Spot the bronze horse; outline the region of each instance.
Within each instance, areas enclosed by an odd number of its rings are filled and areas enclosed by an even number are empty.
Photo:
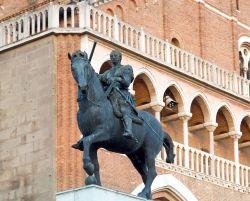
[[[151,184],[156,176],[155,159],[158,153],[160,152],[162,145],[165,147],[167,154],[167,158],[166,162],[170,163],[174,163],[173,143],[170,137],[162,128],[158,120],[149,113],[144,111],[138,111],[139,116],[143,119],[143,125],[133,124],[133,135],[137,138],[138,142],[126,138],[122,136],[123,129],[124,129],[122,121],[114,115],[110,101],[107,98],[97,74],[89,62],[88,57],[86,53],[79,50],[71,55],[69,53],[69,58],[71,61],[71,68],[72,74],[78,86],[78,101],[79,109],[77,115],[77,119],[79,128],[84,137],[82,142],[84,151],[83,158],[83,167],[89,176],[85,180],[86,185],[93,184],[101,185],[97,155],[97,150],[100,148],[104,148],[110,151],[127,155],[136,169],[140,174],[145,185],[144,189],[137,195],[144,198],[151,199]]]

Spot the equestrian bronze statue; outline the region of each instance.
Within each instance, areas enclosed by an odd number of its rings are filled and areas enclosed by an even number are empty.
[[[78,96],[77,100],[79,108],[77,115],[78,126],[84,137],[73,147],[84,151],[83,158],[83,168],[89,176],[85,180],[86,185],[93,184],[101,185],[97,155],[97,151],[100,147],[116,153],[126,154],[134,166],[141,176],[146,187],[137,195],[144,198],[151,199],[151,184],[156,176],[155,159],[160,150],[163,145],[165,147],[167,154],[166,162],[170,163],[174,163],[173,142],[169,135],[163,130],[158,120],[149,113],[145,111],[136,110],[132,96],[128,91],[128,86],[133,80],[133,70],[131,66],[127,65],[123,66],[120,64],[121,58],[121,54],[115,50],[111,54],[112,68],[107,72],[101,75],[97,74],[91,65],[87,53],[79,50],[68,57],[71,61],[71,70],[78,87]]]

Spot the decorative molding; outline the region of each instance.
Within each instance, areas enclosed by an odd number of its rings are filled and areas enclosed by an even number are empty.
[[[178,165],[170,164],[167,163],[161,160],[157,160],[156,158],[156,166],[164,169],[178,173],[190,177],[200,180],[202,180],[216,185],[230,189],[236,191],[249,194],[250,192],[250,188],[248,187],[242,186],[238,184],[236,184],[232,182],[223,180],[214,176],[207,175],[203,173],[196,172],[192,170]]]
[[[225,139],[226,138],[230,137],[229,133],[222,133],[224,134],[219,134],[214,136],[214,140],[216,141]]]
[[[196,2],[201,3],[209,10],[223,17],[228,20],[233,21],[234,21],[240,26],[248,30],[250,30],[250,26],[248,26],[248,25],[241,22],[235,17],[234,16],[230,16],[227,14],[214,7],[207,3],[203,0],[195,0]]]
[[[183,200],[188,201],[198,201],[198,200],[188,188],[189,187],[185,186],[181,181],[180,182],[177,178],[170,174],[165,174],[161,175],[158,175],[154,180],[152,184],[151,189],[152,193],[167,190],[165,189],[169,189],[173,192],[180,198]],[[135,188],[135,190],[130,194],[136,195],[143,189],[144,185],[145,184],[140,184],[139,186]]]
[[[239,143],[239,148],[243,148],[250,147],[250,141],[246,141],[248,142]]]

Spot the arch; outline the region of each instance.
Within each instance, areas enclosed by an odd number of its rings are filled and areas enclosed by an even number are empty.
[[[119,19],[124,20],[124,15],[123,8],[119,5],[117,5],[115,11],[116,14]]]
[[[108,8],[106,11],[109,15],[114,16],[114,13],[112,9]]]
[[[173,193],[178,197],[180,201],[198,201],[197,199],[189,189],[180,181],[172,175],[170,174],[165,174],[163,175],[158,175],[153,182],[152,186],[151,187],[152,193],[162,191],[169,191]],[[145,184],[141,184],[130,194],[137,195],[143,189],[144,185]]]
[[[34,22],[35,20],[34,27],[35,25],[34,30],[35,35],[38,31],[38,17],[36,13],[34,16]]]
[[[99,72],[99,74],[103,74],[104,72],[112,67],[112,62],[109,60],[105,62],[101,65]]]
[[[13,24],[10,24],[9,26],[9,30],[10,42],[13,42],[14,40],[13,32],[14,28]]]
[[[250,37],[246,36],[243,36],[239,38],[238,43],[238,49],[240,49],[240,47],[241,47],[243,43],[250,43]]]
[[[236,127],[237,125],[238,130],[239,130],[241,122],[247,117],[250,117],[250,111],[248,111],[246,112],[239,117],[241,118],[238,118],[238,121]],[[250,124],[249,125],[250,127]]]
[[[43,15],[41,11],[38,15],[39,15],[39,21],[38,24],[39,22],[40,31],[43,30]]]
[[[223,102],[218,105],[216,111],[215,109],[214,115],[212,119],[215,120],[212,122],[216,122],[216,118],[219,111],[222,110],[222,112],[224,115],[227,121],[228,125],[229,132],[231,131],[235,131],[236,129],[235,118],[231,110],[229,105],[225,102]]]
[[[15,32],[15,33],[14,37],[17,42],[20,38],[20,36],[19,32],[20,34],[19,25],[20,22],[15,22],[15,28],[14,26]]]
[[[129,7],[136,10],[138,6],[137,7],[137,2],[134,0],[129,0]]]
[[[66,27],[72,27],[72,21],[71,23],[72,17],[72,8],[70,7],[68,7],[66,11],[67,15],[66,13],[67,17],[67,22]]]
[[[147,87],[149,90],[151,98],[151,102],[159,100],[161,100],[158,95],[159,95],[158,91],[157,90],[157,85],[156,80],[151,72],[152,71],[150,71],[146,68],[140,68],[140,69],[134,72],[134,75],[135,79],[134,79],[135,81],[137,77],[141,76],[147,86]]]
[[[92,61],[92,65],[96,72],[100,72],[101,70],[102,65],[106,62],[110,61],[110,53],[108,53],[104,55],[101,59],[97,60],[93,59]],[[84,51],[84,50],[81,46],[81,50]]]
[[[171,87],[171,89],[170,89],[178,104],[178,112],[182,112],[189,111],[186,108],[186,104],[184,102],[184,97],[183,93],[184,94],[182,89],[177,82],[172,80],[173,81],[171,81],[166,85],[165,86],[164,94],[167,90],[167,89]]]
[[[242,135],[240,139],[239,138],[239,143],[246,142],[246,141],[250,141],[250,114],[249,116],[245,116],[242,120],[240,126],[240,130],[242,133]]]
[[[79,27],[79,8],[77,7],[75,7],[74,12],[74,27]]]
[[[179,40],[175,37],[174,36],[171,40],[171,44],[172,44],[180,48],[180,44]]]
[[[21,19],[20,24],[20,32],[23,33],[24,33],[24,21],[25,20]]]
[[[59,9],[59,27],[64,27],[64,9],[65,8],[61,7]]]
[[[250,112],[248,112],[244,114],[240,120],[239,125],[239,129],[242,133],[242,137],[239,140],[239,142],[250,141]],[[245,132],[247,128],[248,132]]]
[[[4,45],[8,44],[9,43],[8,38],[9,30],[8,32],[8,28],[6,25],[4,28]]]
[[[198,103],[202,111],[204,117],[204,121],[206,122],[210,122],[212,121],[211,116],[211,109],[208,102],[208,98],[206,97],[204,93],[200,92],[196,92],[191,100],[188,105],[188,108],[190,108],[189,112],[190,111],[191,113],[191,108],[193,101],[197,100]]]

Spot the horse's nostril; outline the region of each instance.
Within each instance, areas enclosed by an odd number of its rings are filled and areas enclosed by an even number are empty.
[[[87,87],[88,86],[79,86],[80,90],[82,91],[86,91]]]

